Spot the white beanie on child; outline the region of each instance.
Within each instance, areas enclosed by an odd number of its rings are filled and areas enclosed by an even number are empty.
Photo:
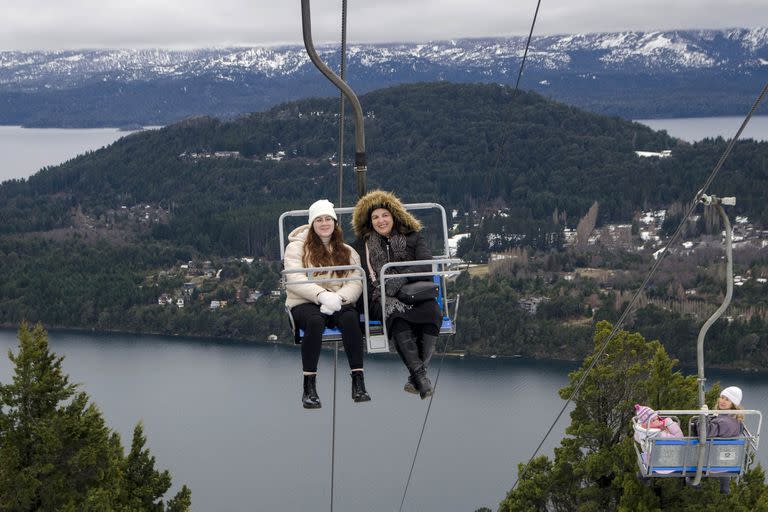
[[[327,215],[331,217],[335,220],[338,220],[335,212],[333,203],[325,199],[322,199],[315,202],[310,206],[309,210],[308,221],[311,226],[313,222],[318,216]]]

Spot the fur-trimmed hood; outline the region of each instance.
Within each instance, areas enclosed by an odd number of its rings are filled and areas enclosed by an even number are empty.
[[[404,228],[407,232],[416,231],[420,231],[422,226],[419,220],[409,213],[398,198],[393,193],[380,190],[373,190],[358,200],[352,216],[352,226],[355,233],[360,239],[371,233],[373,229],[369,221],[371,212],[377,208],[384,208],[390,211],[397,224]]]

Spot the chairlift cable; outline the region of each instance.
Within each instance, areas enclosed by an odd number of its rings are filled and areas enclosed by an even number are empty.
[[[514,99],[518,90],[527,56],[537,18],[541,3],[541,0],[538,0],[534,15],[532,21],[522,59],[520,65],[512,97]],[[496,158],[493,169],[494,174],[498,168],[506,141],[509,134],[508,122],[504,122],[502,128],[502,135],[501,142],[497,150]],[[472,250],[473,252],[477,241],[477,236],[474,238]]]
[[[408,489],[415,465],[416,460],[418,456],[420,447],[425,430],[427,422],[431,409],[432,404],[437,388],[440,375],[450,339],[453,335],[446,337],[443,351],[435,378],[433,389],[433,394],[431,395],[418,440],[411,465],[398,512],[402,512]]]
[[[527,59],[528,52],[541,3],[541,0],[538,0],[534,15],[532,21],[528,37],[519,69],[518,74],[513,92],[513,99],[516,97],[524,68],[525,63]],[[503,153],[503,149],[509,134],[508,123],[505,123],[505,128],[502,134],[502,139],[498,149],[496,161],[494,167],[494,171],[497,169]]]
[[[338,164],[338,207],[343,207],[343,163],[344,155],[343,151],[344,145],[345,105],[345,100],[343,92],[339,92],[339,96],[340,100],[339,105],[339,129]],[[346,38],[347,16],[347,0],[342,0],[341,40],[340,71],[340,77],[344,82],[346,67]]]
[[[700,199],[719,172],[754,113],[768,92],[768,83],[766,83],[735,135],[731,140],[714,168],[708,176],[703,185],[696,193],[680,223],[673,234],[659,253],[647,276],[616,323],[590,364],[586,369],[548,430],[512,486],[512,491],[524,477],[533,460],[575,396],[579,391],[590,372],[604,353],[609,343],[620,329],[629,314],[633,309],[641,294],[657,271],[672,244],[676,242],[680,235],[685,224],[692,213],[697,206]]]
[[[339,348],[339,342],[337,339],[334,343],[333,397],[332,402],[332,439],[331,470],[330,511],[333,512],[334,506],[335,470],[335,465],[337,393],[338,360]],[[342,208],[343,194],[343,164],[344,104],[344,93],[340,91],[339,137],[338,160],[339,182],[339,189],[338,206]],[[341,45],[340,68],[340,77],[343,82],[345,76],[346,52],[347,4],[347,0],[342,0],[341,19]]]

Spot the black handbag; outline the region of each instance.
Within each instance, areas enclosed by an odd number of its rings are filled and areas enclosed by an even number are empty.
[[[406,304],[412,305],[429,300],[437,299],[438,295],[438,284],[433,281],[417,281],[404,284],[397,292],[397,299]]]

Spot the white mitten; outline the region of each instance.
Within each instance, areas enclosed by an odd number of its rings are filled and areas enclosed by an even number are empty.
[[[330,316],[331,315],[335,312],[334,311],[328,308],[327,308],[324,304],[320,306],[320,311],[322,314]]]
[[[333,292],[323,291],[318,296],[318,301],[320,302],[321,306],[325,306],[326,309],[332,312],[340,311],[342,305],[342,301],[340,296]]]

